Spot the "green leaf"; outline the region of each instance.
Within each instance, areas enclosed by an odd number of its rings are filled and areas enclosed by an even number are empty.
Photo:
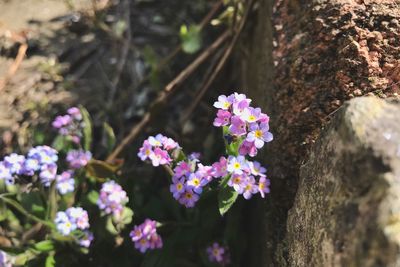
[[[111,177],[119,170],[123,163],[122,161],[114,164],[110,164],[110,163],[103,161],[97,160],[91,159],[93,160],[90,160],[86,167],[87,174],[92,177],[99,178],[103,179]]]
[[[53,241],[49,240],[45,240],[35,244],[34,247],[34,249],[42,252],[46,252],[53,251],[54,249],[54,245]]]
[[[131,223],[133,218],[134,214],[133,210],[127,207],[123,207],[125,208],[123,209],[120,222],[125,225]]]
[[[108,152],[111,152],[115,145],[116,141],[115,133],[114,132],[112,128],[109,124],[105,122],[103,125],[104,131],[105,141],[106,145],[105,143]]]
[[[45,267],[54,267],[56,263],[54,255],[54,253],[49,254],[46,258],[45,265]]]
[[[89,151],[91,147],[92,141],[92,122],[89,114],[87,110],[82,106],[79,107],[82,115],[84,125],[83,130],[84,144],[83,146],[85,150]]]
[[[117,235],[119,233],[115,226],[114,227],[113,221],[111,216],[108,216],[106,220],[106,230],[113,235]]]
[[[91,191],[87,194],[87,198],[91,204],[97,204],[98,199],[99,197],[99,193],[96,191],[93,190]]]
[[[218,194],[218,205],[220,214],[223,215],[230,209],[235,202],[238,196],[238,193],[231,187],[227,185],[227,181],[228,182],[230,178],[229,174],[228,176],[224,177],[222,181],[220,186],[220,190]]]
[[[60,135],[59,135],[53,140],[55,141],[53,141],[51,146],[58,151],[60,151],[65,150],[65,149],[67,146],[66,138],[64,136]]]
[[[180,29],[180,36],[182,44],[182,48],[185,53],[191,54],[195,53],[200,49],[202,44],[201,31],[200,27],[195,25],[190,25],[189,28],[185,25],[182,25]]]

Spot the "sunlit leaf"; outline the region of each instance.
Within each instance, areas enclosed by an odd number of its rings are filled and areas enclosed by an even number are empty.
[[[43,252],[48,252],[54,250],[54,245],[53,241],[49,240],[46,240],[39,242],[34,245],[34,249]]]
[[[195,25],[190,25],[188,28],[186,25],[182,25],[180,29],[180,37],[182,45],[182,50],[187,53],[190,54],[196,53],[201,47],[202,44],[201,31],[200,27]]]
[[[80,110],[82,115],[84,125],[83,130],[84,145],[83,146],[85,150],[90,151],[91,146],[92,142],[92,122],[89,114],[87,110],[82,106],[80,106]]]
[[[104,130],[105,143],[107,150],[107,152],[111,152],[115,145],[116,141],[115,133],[114,132],[112,128],[109,124],[105,122],[103,126]]]

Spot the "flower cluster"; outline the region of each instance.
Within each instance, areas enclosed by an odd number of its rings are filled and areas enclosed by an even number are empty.
[[[86,211],[80,207],[71,207],[64,211],[66,212],[62,211],[57,212],[55,220],[57,230],[63,235],[68,235],[73,231],[77,229],[82,230],[87,230],[89,227],[89,219],[87,211]]]
[[[251,99],[249,99],[243,94],[234,93],[228,96],[222,95],[218,97],[218,101],[214,102],[214,107],[218,108],[217,116],[212,124],[217,127],[226,127],[229,133],[226,137],[229,142],[232,137],[241,139],[242,141],[239,150],[240,155],[248,155],[253,157],[257,154],[257,150],[263,147],[265,142],[271,142],[274,136],[269,131],[269,118],[267,114],[262,113],[260,108],[254,108],[250,106]]]
[[[172,183],[170,186],[170,191],[175,199],[181,204],[189,208],[195,206],[195,204],[199,199],[200,195],[203,191],[203,187],[207,185],[212,179],[212,166],[205,166],[200,163],[197,163],[197,157],[192,160],[179,162],[174,169],[174,174],[172,178]]]
[[[68,152],[67,155],[66,159],[71,169],[78,169],[83,167],[86,166],[91,159],[92,157],[92,155],[90,151],[78,150],[72,150]]]
[[[123,207],[129,200],[126,193],[122,188],[122,187],[113,181],[110,181],[103,184],[102,186],[97,204],[101,210],[103,210],[107,214],[112,214],[117,217],[120,215],[123,210]]]
[[[87,211],[79,207],[69,207],[65,212],[61,211],[57,212],[55,220],[56,228],[62,235],[66,236],[72,233],[76,230],[80,230],[81,233],[77,241],[80,246],[85,247],[89,247],[93,239],[93,234],[88,231],[89,227],[89,219]]]
[[[58,158],[57,151],[52,148],[48,146],[38,146],[29,150],[27,156],[20,155],[13,153],[5,157],[3,161],[0,161],[0,179],[4,179],[7,184],[14,184],[16,176],[32,176],[37,173],[43,185],[49,186],[51,182],[56,178],[57,168],[57,162]]]
[[[157,234],[156,230],[157,222],[146,218],[145,222],[140,225],[136,226],[134,226],[134,229],[130,232],[130,236],[135,245],[135,248],[139,250],[140,252],[144,253],[149,249],[153,249],[160,248],[164,245],[163,244],[161,237]]]
[[[75,181],[73,177],[73,172],[71,171],[65,171],[58,175],[56,177],[56,187],[59,193],[62,195],[69,193],[74,191],[75,185]]]
[[[172,139],[164,136],[161,134],[159,134],[154,137],[150,136],[148,139],[144,141],[143,145],[140,149],[138,155],[142,161],[149,159],[152,163],[153,166],[165,165],[169,165],[172,161],[170,154],[174,149],[180,148],[178,143]]]
[[[70,138],[74,143],[75,143],[79,144],[82,137],[82,127],[83,129],[82,115],[78,107],[72,107],[67,110],[67,114],[58,116],[55,119],[52,123],[53,128],[57,129],[60,135],[66,136]]]
[[[206,249],[207,254],[210,261],[211,262],[215,262],[223,266],[228,265],[230,262],[230,258],[229,254],[228,249],[222,246],[215,242],[216,243],[214,243]]]
[[[253,194],[260,193],[263,198],[265,197],[265,194],[270,192],[269,186],[271,182],[265,177],[266,169],[262,167],[260,163],[256,161],[249,161],[244,158],[244,156],[229,156],[228,159],[221,159],[220,162],[213,164],[224,170],[230,177],[228,182],[228,186],[232,187],[237,193],[242,194],[245,199],[250,199]],[[257,175],[259,178],[257,183],[256,179]],[[219,174],[223,174],[225,173],[217,173]]]

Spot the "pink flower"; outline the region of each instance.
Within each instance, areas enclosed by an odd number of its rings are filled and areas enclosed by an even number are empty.
[[[179,144],[171,138],[165,138],[162,140],[162,144],[164,148],[164,149],[168,150],[172,150],[179,147]]]
[[[172,161],[168,154],[168,152],[157,147],[156,149],[155,147],[154,153],[153,153],[148,157],[151,159],[153,166],[166,165],[170,163]]]
[[[256,161],[252,162],[248,162],[248,164],[250,168],[252,174],[256,176],[258,176],[265,177],[266,169],[263,167],[262,167],[260,163]]]
[[[255,142],[250,142],[245,140],[241,145],[239,148],[239,154],[243,156],[247,155],[247,154],[252,157],[256,156],[257,154],[257,149],[254,143]]]
[[[229,131],[233,134],[239,136],[245,135],[247,133],[246,128],[246,122],[245,122],[238,116],[233,116],[231,119],[231,126],[229,127]]]
[[[213,125],[217,127],[225,126],[229,124],[231,116],[231,113],[229,111],[223,110],[218,110],[217,114],[217,118],[214,119]]]
[[[244,190],[245,183],[246,177],[242,175],[238,174],[233,174],[228,183],[229,186],[234,188],[234,190],[240,194],[242,194]]]
[[[213,167],[212,174],[215,178],[223,177],[227,175],[227,160],[225,157],[221,157],[219,161],[220,162],[216,162],[211,166]]]
[[[178,178],[189,175],[190,171],[191,173],[191,168],[190,164],[184,161],[180,161],[174,169],[174,176],[176,176]]]

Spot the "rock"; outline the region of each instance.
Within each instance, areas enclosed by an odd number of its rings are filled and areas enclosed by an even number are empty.
[[[294,205],[289,212],[285,244],[288,255],[286,265],[299,267],[306,266],[400,266],[400,102],[385,100],[373,97],[363,97],[348,100],[325,129],[310,152],[309,157],[300,169],[300,180]]]

